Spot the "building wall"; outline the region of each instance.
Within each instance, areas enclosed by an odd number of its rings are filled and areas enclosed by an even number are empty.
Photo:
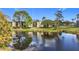
[[[37,22],[37,27],[41,27],[41,22]]]
[[[27,27],[33,27],[33,24],[31,24]]]
[[[12,22],[12,27],[16,27],[16,23],[14,22]]]
[[[17,28],[18,27],[23,27],[21,28],[25,27],[25,23],[23,22],[21,22],[21,26],[20,26],[19,22],[12,22],[12,27],[16,27]],[[40,22],[33,23],[28,26],[29,27],[39,27],[37,28],[42,27],[43,27],[45,26],[41,24],[41,20]],[[52,27],[52,25],[47,26],[50,27]]]

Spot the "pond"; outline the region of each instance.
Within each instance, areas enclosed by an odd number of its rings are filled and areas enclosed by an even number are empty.
[[[15,32],[17,33],[13,35],[13,39],[12,43],[13,47],[11,47],[15,50],[28,51],[79,51],[79,35],[72,34],[61,32],[63,33],[49,32]]]

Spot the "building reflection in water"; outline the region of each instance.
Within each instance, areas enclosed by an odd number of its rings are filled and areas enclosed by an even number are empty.
[[[59,34],[58,33],[54,33],[50,32],[51,33],[47,32],[42,32],[44,33],[38,32],[33,32],[32,42],[31,45],[36,47],[40,50],[44,50],[42,49],[47,50],[45,49],[50,50],[48,49],[52,50],[52,47],[55,51],[56,49],[56,45],[58,45],[58,44],[60,41],[59,42],[60,38],[59,40]],[[57,46],[57,47],[58,47],[59,46]]]

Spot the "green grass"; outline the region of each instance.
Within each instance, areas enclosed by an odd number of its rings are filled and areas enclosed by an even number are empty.
[[[57,31],[53,29],[55,28],[29,28],[27,29],[12,29],[15,31],[21,31],[32,32],[52,32],[53,30],[53,32]]]
[[[63,31],[71,33],[75,33],[79,34],[79,27],[61,27],[57,29],[53,28],[33,28],[21,29],[12,29],[15,31],[20,31],[33,32],[58,32]]]

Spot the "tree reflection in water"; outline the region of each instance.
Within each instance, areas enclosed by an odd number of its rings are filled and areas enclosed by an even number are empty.
[[[77,40],[79,43],[79,34],[76,34]]]
[[[66,33],[59,32],[61,33],[53,32],[30,32],[32,33],[26,32],[16,32],[16,37],[15,35],[13,42],[14,40],[14,48],[17,49],[22,50],[26,51],[24,50],[29,51],[27,50],[32,51],[65,51],[63,50],[67,51],[74,50],[79,50],[79,42],[78,44],[79,40],[79,35],[76,35],[76,36],[72,34]]]
[[[62,46],[59,44],[61,44],[59,36],[62,34],[60,33],[58,33],[54,32],[56,33],[50,32],[30,32],[32,33],[26,32],[16,32],[16,35],[13,40],[14,40],[14,48],[17,49],[22,50],[28,48],[26,47],[32,48],[36,48],[33,50],[37,50],[35,49],[40,50],[44,50],[42,51],[47,50],[53,50],[52,46],[53,47],[55,48],[55,50],[59,48],[58,47]],[[29,34],[29,35],[28,36],[28,34]],[[30,45],[29,46],[29,44],[30,44]],[[48,46],[47,47],[47,45],[48,45]]]
[[[16,32],[16,35],[13,39],[13,45],[15,49],[23,50],[24,49],[28,47],[32,40],[32,38],[27,36],[27,34],[23,32]]]
[[[41,34],[43,43],[42,45],[44,50],[51,50],[49,51],[53,50],[60,50],[62,49],[58,47],[62,47],[60,46],[62,45],[59,37],[60,35],[61,37],[62,33],[52,32],[43,32],[42,36]],[[47,45],[49,46],[44,46]],[[48,42],[50,43],[47,43]],[[58,48],[59,48],[60,49],[58,49]]]

